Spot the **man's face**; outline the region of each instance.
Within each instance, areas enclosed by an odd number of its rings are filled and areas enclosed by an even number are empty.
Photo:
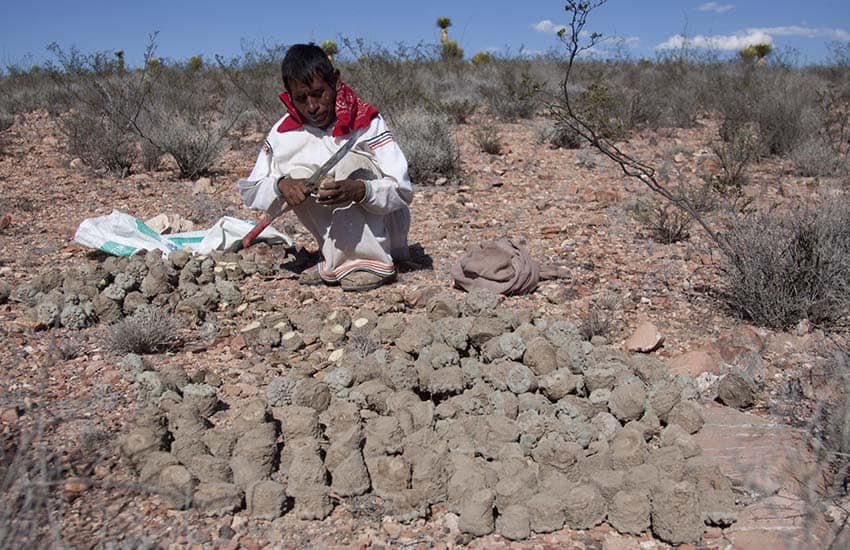
[[[306,124],[312,126],[324,129],[331,125],[335,120],[335,89],[320,76],[315,75],[309,84],[293,81],[288,81],[288,89],[294,105]]]

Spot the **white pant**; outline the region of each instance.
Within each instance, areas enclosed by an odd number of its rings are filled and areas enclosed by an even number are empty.
[[[405,207],[386,214],[373,214],[356,203],[333,207],[319,205],[313,197],[308,197],[306,201],[293,209],[300,221],[314,236],[320,248],[323,258],[318,267],[321,278],[330,282],[339,280],[350,272],[360,270],[370,271],[382,276],[390,276],[396,273],[392,258],[403,259],[409,258],[408,237],[410,222],[410,210]],[[338,163],[335,172],[335,180],[352,178],[368,180],[378,178],[378,169],[367,157],[351,152]],[[291,177],[301,177],[298,173]]]

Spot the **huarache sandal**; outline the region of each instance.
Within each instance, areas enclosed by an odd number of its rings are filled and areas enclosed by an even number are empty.
[[[356,292],[372,290],[390,282],[394,280],[394,276],[383,277],[374,273],[367,271],[353,271],[341,279],[340,285],[344,291],[352,291]]]
[[[317,267],[312,267],[301,272],[298,279],[298,283],[301,285],[312,286],[316,286],[324,284],[325,282],[320,275]]]

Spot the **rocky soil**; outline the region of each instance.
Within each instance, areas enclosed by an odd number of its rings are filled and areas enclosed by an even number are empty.
[[[234,182],[251,168],[262,134],[238,136],[208,181],[177,182],[171,169],[119,179],[92,172],[66,154],[63,136],[50,116],[36,112],[15,122],[0,157],[0,328],[4,373],[0,393],[1,474],[9,480],[8,497],[25,494],[27,475],[56,489],[12,520],[20,531],[81,547],[425,547],[631,548],[828,545],[846,519],[841,500],[825,498],[833,479],[808,430],[823,400],[839,395],[829,371],[829,337],[802,322],[789,334],[752,327],[733,317],[719,297],[718,256],[701,234],[671,246],[654,243],[629,208],[649,192],[588,150],[554,150],[534,142],[538,121],[500,126],[504,143],[501,156],[476,152],[469,127],[460,127],[462,180],[418,188],[411,237],[415,263],[394,285],[363,294],[297,286],[297,273],[310,263],[314,246],[292,217],[277,226],[297,239],[296,250],[258,245],[236,253],[148,255],[117,259],[86,250],[71,242],[79,221],[120,208],[143,219],[166,213],[205,227],[225,213],[249,219],[258,217],[240,206]],[[449,267],[472,243],[505,236],[523,243],[537,260],[559,268],[566,278],[543,283],[533,295],[509,298],[452,289]],[[710,166],[710,120],[694,128],[634,136],[627,148],[689,180]],[[799,201],[826,191],[770,162],[755,166],[747,192],[764,200]],[[116,353],[116,321],[163,322],[179,320],[170,349],[146,355]]]

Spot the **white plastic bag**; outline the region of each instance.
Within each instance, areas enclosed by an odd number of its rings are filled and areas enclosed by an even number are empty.
[[[208,230],[161,235],[148,226],[144,221],[114,209],[110,215],[86,219],[81,223],[76,232],[74,241],[84,246],[97,249],[112,255],[121,256],[131,256],[141,249],[148,250],[160,249],[165,257],[171,252],[183,248],[187,248],[200,253],[208,253],[214,250],[237,250],[241,245],[241,239],[253,228],[253,223],[230,217],[222,217]],[[292,240],[286,235],[268,226],[256,239],[271,244],[281,244],[292,245]]]

